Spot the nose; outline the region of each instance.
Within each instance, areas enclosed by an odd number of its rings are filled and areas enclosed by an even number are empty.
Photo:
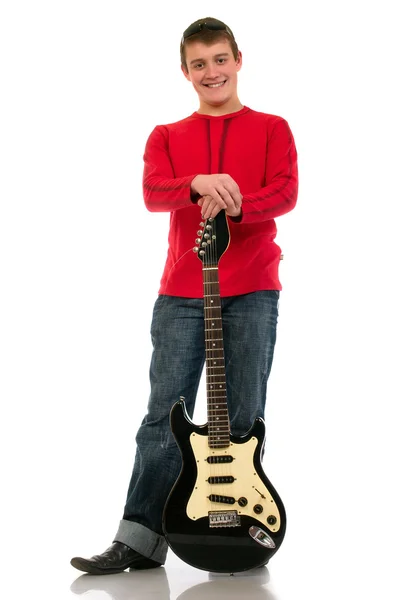
[[[218,77],[219,75],[219,67],[213,63],[207,65],[205,73],[207,79],[214,79]]]

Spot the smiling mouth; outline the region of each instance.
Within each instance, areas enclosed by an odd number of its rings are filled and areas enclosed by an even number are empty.
[[[209,88],[211,89],[215,89],[223,87],[227,80],[222,81],[224,82],[220,82],[216,84],[202,84]]]

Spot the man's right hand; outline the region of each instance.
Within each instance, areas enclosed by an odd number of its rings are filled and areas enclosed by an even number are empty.
[[[225,209],[228,215],[235,216],[240,214],[243,197],[237,184],[229,174],[213,174],[211,175],[199,175],[194,178],[191,183],[191,189],[202,196],[198,203],[202,209],[202,217],[205,219],[216,216],[221,210]]]

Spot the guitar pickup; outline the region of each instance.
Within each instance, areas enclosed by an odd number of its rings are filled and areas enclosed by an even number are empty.
[[[236,502],[235,498],[227,496],[218,495],[214,494],[211,494],[208,498],[211,502],[233,504]]]
[[[213,484],[219,484],[232,483],[236,480],[233,476],[212,476],[207,479],[208,483]]]
[[[212,455],[214,456],[210,456],[206,459],[208,463],[213,464],[225,463],[229,463],[233,462],[233,457],[229,455]]]

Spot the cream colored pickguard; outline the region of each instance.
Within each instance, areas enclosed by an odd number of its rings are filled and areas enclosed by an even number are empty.
[[[237,510],[238,515],[245,515],[255,518],[264,526],[273,532],[279,531],[281,525],[279,512],[275,502],[254,468],[254,454],[258,441],[254,436],[245,443],[239,444],[231,443],[229,447],[220,449],[213,449],[208,446],[208,437],[194,433],[191,433],[190,440],[198,470],[195,486],[187,505],[187,514],[190,519],[195,520],[204,517],[208,517],[209,511]],[[233,504],[212,502],[207,498],[212,494],[233,497],[237,501]],[[232,476],[236,479],[233,483],[213,484],[208,483],[208,478],[216,476]],[[229,455],[233,457],[233,462],[212,464],[207,462],[207,457]],[[261,505],[263,509],[262,514],[256,514],[252,508],[257,505]],[[240,498],[247,498],[247,506],[241,507],[237,502]],[[275,524],[271,525],[267,522],[267,518],[272,516],[276,518]]]

